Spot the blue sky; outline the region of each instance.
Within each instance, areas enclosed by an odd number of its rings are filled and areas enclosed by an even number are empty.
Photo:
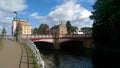
[[[89,16],[92,15],[91,11],[95,11],[92,8],[92,6],[95,2],[97,0],[0,0],[0,33],[2,29],[5,25],[7,32],[7,34],[11,34],[11,24],[12,20],[15,16],[15,13],[14,15],[13,11],[17,11],[18,15],[18,17],[23,18],[25,18],[29,20],[30,24],[33,28],[36,27],[40,27],[38,26],[42,23],[45,23],[49,25],[51,27],[55,25],[60,24],[61,22],[65,24],[67,20],[70,20],[72,25],[77,26],[79,28],[86,26],[92,26],[93,21],[89,19]]]

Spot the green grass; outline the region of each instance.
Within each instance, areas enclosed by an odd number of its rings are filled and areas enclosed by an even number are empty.
[[[38,68],[38,64],[37,64],[35,56],[31,49],[27,46],[30,52],[31,57],[33,64],[34,62],[33,68]]]
[[[30,59],[31,58],[34,65],[33,64],[33,68],[38,68],[38,64],[37,64],[35,56],[31,49],[29,48],[27,44],[23,43],[21,44],[29,50],[30,57],[31,55]]]
[[[17,42],[22,45],[27,48],[28,48],[30,56],[31,56],[30,59],[31,57],[33,64],[34,62],[33,68],[39,68],[37,63],[36,60],[35,56],[31,49],[29,48],[27,44],[20,41]],[[15,42],[17,41],[13,40],[11,40]]]

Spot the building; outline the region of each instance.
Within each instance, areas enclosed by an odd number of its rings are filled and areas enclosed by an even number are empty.
[[[50,31],[50,34],[56,34],[54,33],[59,34],[68,34],[67,28],[62,22],[61,24],[53,26]]]
[[[7,34],[5,27],[4,27],[2,31],[2,37],[5,38],[6,38],[6,32]]]
[[[28,34],[32,34],[32,28],[29,24],[29,21],[27,19],[17,18],[18,19],[14,18],[12,21],[12,35],[15,35],[16,31],[16,30],[18,23],[20,23],[21,29],[21,35]]]
[[[75,34],[84,34],[84,32],[78,29],[79,30],[76,30]]]

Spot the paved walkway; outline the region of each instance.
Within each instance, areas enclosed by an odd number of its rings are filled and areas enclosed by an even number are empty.
[[[20,59],[21,55],[21,49],[19,45],[18,44],[6,39],[2,39],[3,46],[0,51],[0,68],[18,68],[19,66]]]
[[[22,50],[19,44],[7,39],[2,39],[3,46],[2,47],[0,50],[0,68],[19,68],[19,66],[21,55],[21,50]],[[26,65],[23,65],[22,68],[27,68]],[[25,60],[26,60],[26,59],[25,58]]]

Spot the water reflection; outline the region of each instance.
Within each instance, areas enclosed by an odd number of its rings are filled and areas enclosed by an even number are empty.
[[[51,48],[50,50],[50,47],[48,48],[49,47],[45,48],[41,48],[44,46],[41,47],[39,42],[39,44],[39,46],[37,42],[36,46],[37,44],[38,46],[37,46],[40,51],[42,54],[44,59],[47,66],[47,68],[93,68],[92,62],[90,56],[89,59],[86,55],[85,56],[83,52],[89,53],[88,52],[90,51],[87,51],[88,49],[85,50],[84,48],[85,51],[80,51],[83,49],[79,50],[75,51],[76,50],[71,51],[73,50],[65,51],[67,50],[55,50]]]
[[[74,56],[66,54],[63,54],[59,57],[61,57],[61,63],[60,68],[92,68],[92,64],[91,59],[86,58],[83,56]]]

